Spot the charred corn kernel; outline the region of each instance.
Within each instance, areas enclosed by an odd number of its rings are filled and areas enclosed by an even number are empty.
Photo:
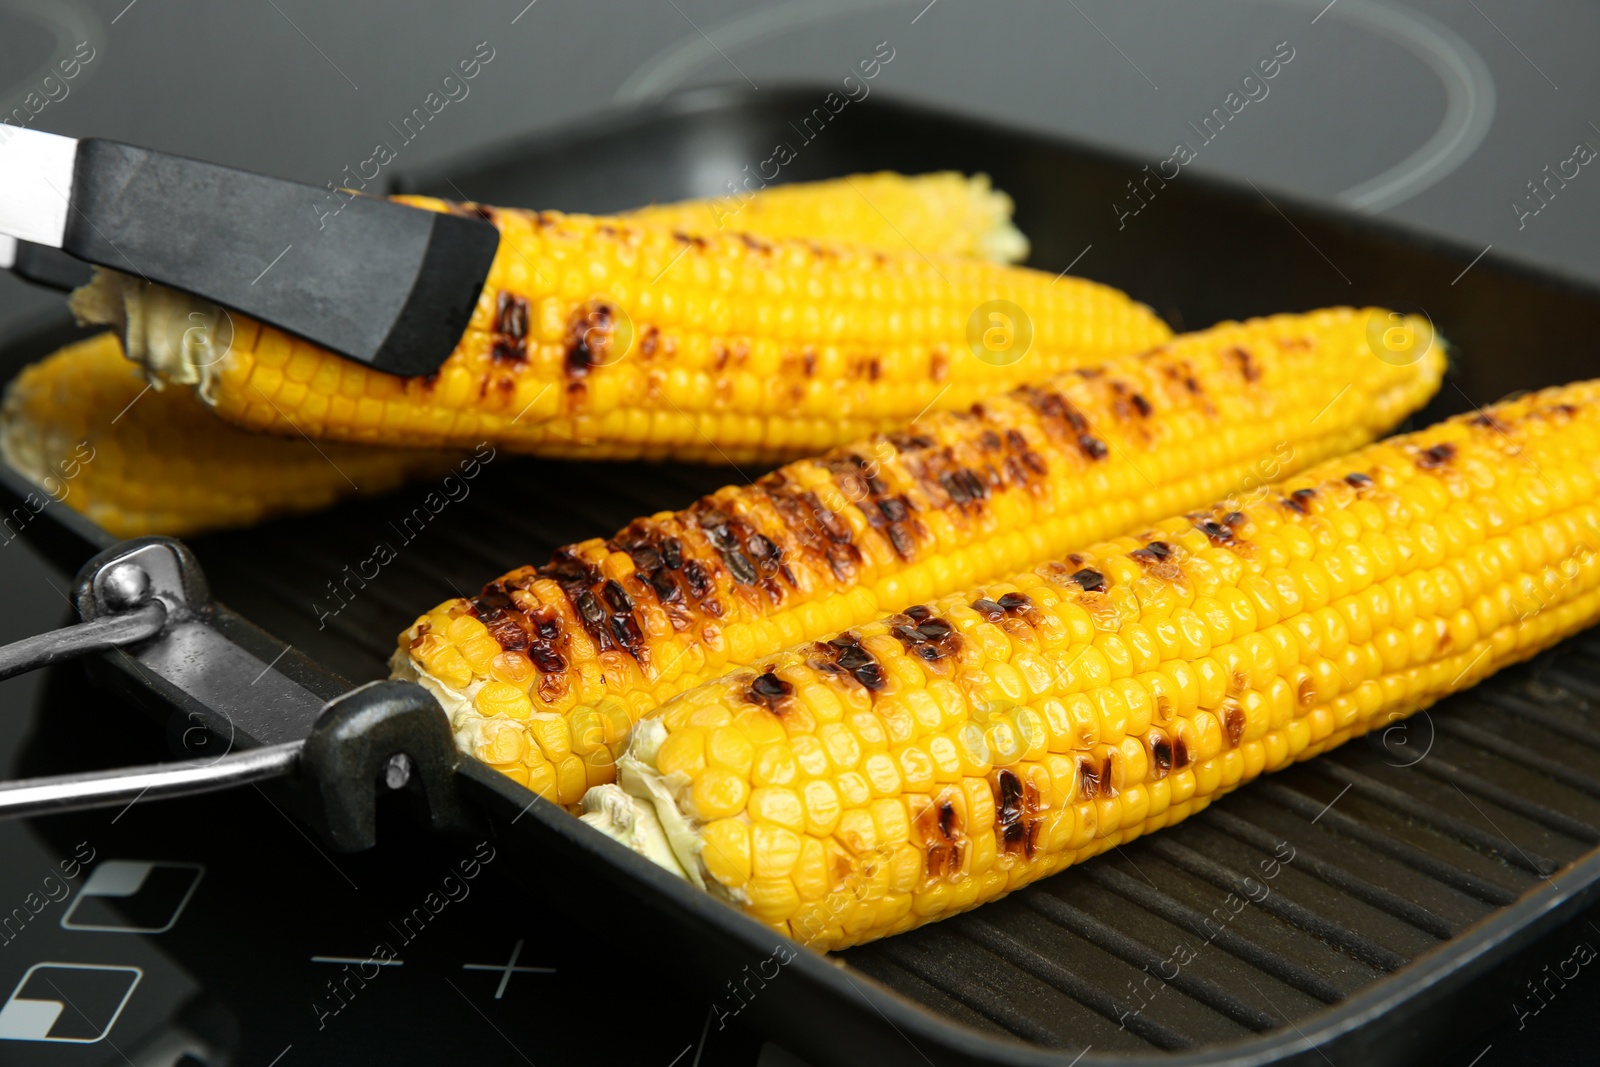
[[[810,906],[790,916],[791,934],[819,949],[841,948],[983,902],[1193,812],[1240,784],[1388,724],[1600,620],[1600,384],[1599,380],[1533,394],[1360,450],[1278,483],[1257,499],[1192,511],[1044,565],[853,628],[833,640],[783,651],[680,695],[637,726],[623,758],[634,795],[687,833],[675,856],[684,869],[693,865],[697,813],[643,787],[672,739],[674,709],[684,703],[763,708],[795,743],[821,732],[792,695],[801,684],[827,685],[871,715],[901,714],[912,687],[946,681],[964,696],[960,720],[921,729],[911,745],[932,752],[940,741],[964,754],[956,781],[891,773],[897,748],[867,756],[861,768],[874,797],[842,811],[834,826],[785,826],[783,863],[794,853]],[[1109,634],[1132,646],[1169,626],[1183,638],[1158,647],[1160,671],[1075,677],[1071,668]],[[1247,632],[1235,619],[1226,645],[1201,639],[1198,616],[1181,605],[1198,594],[1226,604],[1228,589],[1256,589],[1274,617]],[[1044,693],[1014,696],[994,681],[1028,655],[1052,670]],[[706,870],[708,888],[766,918],[781,909]],[[1045,639],[1074,605],[1100,616],[1101,626],[1054,645]],[[1127,691],[1144,686],[1161,722],[1123,731]],[[1335,591],[1329,573],[1354,547],[1373,558]],[[1193,700],[1209,670],[1227,663],[1225,687],[1209,708]],[[1355,651],[1354,670],[1314,676],[1309,667]],[[758,836],[772,812],[753,803],[740,812]],[[1057,752],[1019,741],[1054,724]],[[1170,587],[1173,597],[1118,594],[1152,581]],[[1441,532],[1468,509],[1499,517]],[[835,858],[820,871],[799,862],[821,851]],[[910,895],[909,908],[882,906],[893,891]],[[1341,620],[1363,617],[1373,624],[1361,631]],[[1474,618],[1452,628],[1468,602]]]
[[[387,492],[415,477],[445,475],[457,465],[451,453],[311,443],[254,434],[219,419],[187,389],[150,389],[139,371],[126,360],[115,333],[102,333],[68,346],[23,370],[10,384],[0,405],[0,457],[52,498],[82,514],[118,538],[155,534],[183,536],[214,529],[249,525],[274,516],[318,510],[358,491],[373,494]]]
[[[1363,443],[1425,401],[1438,384],[1444,360],[1437,348],[1410,366],[1394,366],[1371,355],[1366,326],[1377,312],[1338,309],[1227,325],[1178,338],[1164,348],[999,396],[963,413],[929,416],[903,430],[783,468],[749,486],[723,489],[685,510],[639,520],[611,538],[568,546],[546,566],[519,568],[488,585],[480,597],[443,603],[405,632],[394,664],[399,675],[420,677],[439,697],[468,746],[483,722],[468,698],[484,677],[461,677],[454,619],[469,618],[499,643],[527,654],[538,676],[528,684],[535,711],[575,717],[611,696],[639,696],[648,707],[736,667],[757,665],[784,645],[821,638],[905,606],[906,574],[916,572],[922,599],[940,596],[1233,491],[1241,508],[1271,479]],[[998,602],[960,610],[965,646],[984,654],[991,700],[1032,704],[1053,684],[1052,654],[1073,642],[1095,642],[1065,673],[1068,694],[1137,675],[1156,722],[1216,697],[1216,678],[1190,672],[1155,681],[1147,677],[1216,641],[1206,617],[1231,637],[1277,621],[1257,614],[1250,583],[1218,588],[1204,614],[1161,582],[1171,565],[1153,549],[1124,563],[1137,604],[1179,613],[1127,634],[1116,630],[1109,597],[1084,605],[1064,599],[1040,614],[1032,643],[1018,646],[1003,628],[968,624],[1009,614]],[[884,681],[907,693],[873,712],[886,747],[964,716],[966,694],[918,661],[891,658]],[[817,723],[843,723],[868,705],[858,694],[816,682],[804,672],[776,677],[766,698],[792,697]],[[1143,722],[1144,703],[1105,696],[1095,706],[1111,741]],[[829,754],[819,746],[790,749],[800,774],[828,774]],[[944,768],[994,762],[965,745],[928,752]],[[1223,549],[1194,546],[1191,572],[1230,567]],[[1015,756],[1037,759],[1041,738],[1032,718],[1024,718]],[[754,635],[734,659],[726,636],[737,626]],[[835,648],[847,671],[857,670],[852,654]],[[881,743],[853,730],[865,752]]]
[[[626,214],[630,220],[697,233],[740,232],[767,237],[832,238],[888,248],[913,248],[930,255],[951,255],[1018,263],[1028,255],[1028,242],[1011,223],[1012,199],[992,187],[987,176],[942,172],[908,177],[890,171],[822,181],[769,187],[755,193],[741,192],[730,196],[647,207]]]
[[[216,413],[247,428],[315,438],[426,447],[490,445],[546,455],[693,459],[735,463],[795,456],[895,426],[932,406],[954,411],[1004,387],[1158,344],[1171,334],[1154,312],[1117,291],[1085,280],[973,259],[927,256],[915,249],[717,232],[694,234],[632,220],[458,205],[422,198],[403,198],[414,207],[486,217],[500,229],[500,245],[475,311],[455,349],[435,376],[401,378],[384,374],[236,316],[223,356],[183,339],[191,313],[218,317],[215,308],[107,270],[75,298],[74,307],[88,320],[126,323],[129,356],[175,384],[193,384]],[[337,382],[284,385],[283,369],[305,353],[337,365]]]

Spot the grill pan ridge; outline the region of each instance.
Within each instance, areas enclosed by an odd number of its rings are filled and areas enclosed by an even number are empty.
[[[1343,1054],[1374,1063],[1406,1063],[1463,1027],[1509,1010],[1508,966],[1600,893],[1600,637],[1589,633],[1407,721],[1241,790],[1197,816],[967,914],[826,958],[801,953],[742,1016],[816,1062],[1319,1064]],[[1038,267],[1057,270],[1090,247],[1079,271],[1130,291],[1182,328],[1275,311],[1367,302],[1427,313],[1456,348],[1450,378],[1418,424],[1524,389],[1594,374],[1574,358],[1600,317],[1600,288],[1489,255],[1453,284],[1476,251],[1273,196],[1282,216],[1253,191],[1187,173],[1121,232],[1107,208],[1142,162],[876,97],[843,115],[783,172],[788,181],[879,169],[984,171],[1014,197]],[[351,684],[384,676],[394,635],[423,610],[567,542],[618,529],[636,516],[680,506],[755,469],[532,461],[500,454],[437,514],[417,511],[433,484],[190,542],[219,600]],[[762,160],[788,121],[826,91],[795,87],[760,95],[708,89],[398,182],[406,190],[527,206],[600,211],[727,190],[704,186],[705,160]],[[524,841],[523,859],[546,871],[559,864],[621,906],[606,909],[696,975],[715,1004],[734,1009],[729,980],[774,951],[770,932],[593,833],[484,767],[468,765],[461,787]],[[25,532],[53,558],[72,570],[111,539],[57,504]],[[0,347],[0,369],[7,377],[72,335],[64,323]],[[376,578],[351,577],[381,542],[397,550]],[[28,492],[16,472],[0,467],[0,495],[14,499]]]

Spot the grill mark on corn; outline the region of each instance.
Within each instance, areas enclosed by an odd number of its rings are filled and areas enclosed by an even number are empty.
[[[1104,574],[1092,568],[1083,568],[1071,575],[1071,580],[1087,593],[1103,593],[1108,585]]]
[[[967,842],[966,826],[955,803],[961,794],[952,787],[945,787],[932,797],[916,795],[911,798],[912,830],[923,849],[925,875],[931,879],[956,880],[960,873]]]
[[[1254,382],[1260,379],[1261,373],[1260,369],[1254,364],[1252,354],[1242,346],[1231,346],[1224,353],[1237,364],[1240,373],[1246,382]]]
[[[1419,468],[1426,470],[1436,470],[1449,465],[1456,455],[1456,447],[1449,443],[1441,443],[1421,451],[1416,461]]]
[[[1158,540],[1151,540],[1146,546],[1129,552],[1128,556],[1140,564],[1149,576],[1160,580],[1177,581],[1182,577],[1182,571],[1178,561],[1175,557],[1175,549],[1169,543]]]
[[[813,646],[814,657],[808,661],[813,668],[836,678],[850,678],[870,691],[882,690],[887,683],[886,675],[876,658],[861,644],[858,636],[848,631],[826,642],[816,642]]]
[[[1036,786],[1030,781],[1025,781],[1008,769],[1001,769],[996,776],[996,827],[1001,839],[1001,847],[1008,853],[1022,852],[1029,860],[1034,856],[1041,821],[1037,816],[1040,809],[1040,799]]]
[[[961,644],[960,635],[948,621],[934,616],[927,607],[918,605],[892,616],[887,620],[891,631],[908,651],[926,663],[937,663],[947,660],[958,652]]]
[[[610,355],[616,329],[615,308],[608,301],[592,300],[575,308],[569,318],[564,343],[564,369],[569,379],[575,380],[587,377],[593,368],[606,362]]]
[[[1222,724],[1230,748],[1237,748],[1241,742],[1247,724],[1246,717],[1243,707],[1237,700],[1230,699],[1225,701],[1222,710]]]
[[[1151,770],[1151,776],[1154,781],[1162,781],[1172,769],[1174,761],[1174,752],[1173,743],[1163,731],[1153,730],[1146,735],[1144,742],[1149,755]]]
[[[753,679],[746,690],[746,700],[776,714],[782,714],[791,698],[793,691],[792,684],[777,677],[770,667]]]
[[[1236,537],[1234,523],[1220,522],[1205,515],[1191,515],[1189,517],[1195,528],[1205,535],[1212,544],[1219,547],[1236,548],[1242,547],[1244,543]],[[1239,516],[1241,520],[1246,519],[1242,512],[1228,513]]]
[[[1315,706],[1317,699],[1316,681],[1308,675],[1297,686],[1296,699],[1302,707],[1310,707]]]
[[[551,563],[537,570],[537,576],[556,582],[566,596],[578,620],[599,653],[620,649],[627,652],[644,668],[651,664],[643,631],[634,615],[635,601],[617,581],[603,577],[599,569],[568,548],[556,553]],[[553,666],[559,661],[565,670],[565,661],[550,648],[542,650],[535,660]]]
[[[771,255],[774,247],[769,243],[747,233],[739,233],[738,237],[745,247],[753,252],[763,255]]]
[[[1093,800],[1099,798],[1111,799],[1121,795],[1113,783],[1115,753],[1109,753],[1098,763],[1092,758],[1080,755],[1078,762],[1079,797],[1084,800]]]
[[[541,674],[537,687],[540,694],[547,702],[558,699],[566,692],[568,661],[559,649],[566,641],[557,611],[549,606],[541,605],[526,611],[517,604],[515,594],[521,591],[503,579],[486,586],[479,596],[468,601],[468,612],[481,620],[504,653],[522,653]]]
[[[496,300],[495,332],[491,347],[491,358],[494,363],[521,363],[527,360],[526,341],[529,317],[529,304],[525,297],[502,290],[498,294]]]
[[[1113,411],[1120,420],[1126,421],[1134,418],[1143,419],[1147,418],[1154,412],[1150,402],[1125,381],[1115,378],[1110,383]]]
[[[1105,441],[1090,432],[1090,423],[1077,407],[1058,391],[1025,385],[1013,393],[1028,402],[1040,415],[1048,433],[1061,438],[1072,440],[1083,455],[1092,460],[1102,460],[1108,455],[1109,449]]]

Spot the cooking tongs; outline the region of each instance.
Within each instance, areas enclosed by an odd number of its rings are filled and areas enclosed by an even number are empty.
[[[73,138],[6,126],[0,128],[0,265],[29,279],[59,288],[73,288],[87,278],[77,261],[109,267],[140,279],[184,291],[275,326],[383,372],[423,376],[438,370],[464,332],[500,243],[498,229],[481,218],[427,211],[349,191],[294,182],[106,140]]]
[[[347,851],[370,847],[376,841],[376,800],[379,790],[408,790],[423,800],[435,829],[464,824],[466,817],[456,798],[454,775],[459,759],[443,712],[432,696],[413,682],[379,681],[351,690],[339,680],[212,600],[193,553],[176,540],[153,537],[126,541],[94,557],[78,574],[74,599],[81,622],[0,648],[0,678],[95,652],[114,686],[160,713],[179,716],[186,742],[191,735],[223,750],[213,757],[0,784],[0,819],[78,810],[207,792],[281,778],[286,802],[333,846]]]

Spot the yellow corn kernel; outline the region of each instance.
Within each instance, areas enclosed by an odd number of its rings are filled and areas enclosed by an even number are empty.
[[[704,819],[714,819],[729,816],[743,809],[750,792],[748,784],[743,778],[719,768],[711,768],[696,778],[693,790],[693,799],[697,813]]]
[[[708,871],[721,885],[730,888],[740,888],[750,879],[753,868],[751,835],[745,822],[734,818],[725,818],[708,823],[702,832],[704,841],[702,856]]]
[[[800,901],[795,885],[789,878],[752,878],[745,886],[748,902],[746,906],[751,913],[769,922],[787,918],[798,908]]]
[[[797,833],[786,828],[763,822],[756,822],[751,829],[751,844],[754,875],[759,878],[788,878],[800,858],[801,838]]]
[[[474,705],[480,714],[487,716],[503,715],[515,719],[527,719],[532,709],[532,703],[525,690],[506,682],[491,681],[483,686],[474,698]]]
[[[584,760],[576,754],[565,757],[556,764],[556,782],[558,803],[569,806],[577,804],[589,786]]]

